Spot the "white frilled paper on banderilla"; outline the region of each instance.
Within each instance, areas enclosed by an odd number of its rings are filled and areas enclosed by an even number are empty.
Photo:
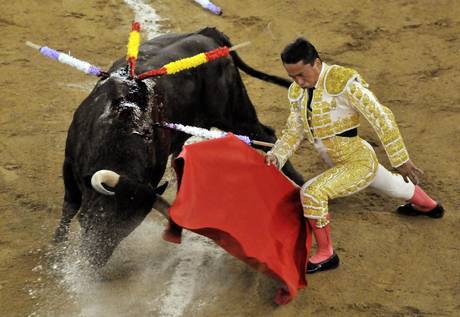
[[[229,133],[219,130],[215,129],[216,130],[210,130],[198,127],[184,125],[180,124],[172,123],[162,123],[162,126],[172,129],[180,131],[191,135],[201,137],[207,139],[211,139],[220,138],[225,136]],[[252,143],[249,137],[241,135],[234,135],[244,142],[249,145]]]

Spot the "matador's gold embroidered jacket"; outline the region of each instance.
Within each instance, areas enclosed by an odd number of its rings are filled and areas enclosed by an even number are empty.
[[[268,153],[273,153],[277,158],[280,169],[298,147],[305,136],[312,143],[317,139],[326,139],[359,126],[359,120],[360,114],[366,118],[375,130],[386,151],[392,166],[397,167],[409,160],[409,156],[392,113],[389,109],[380,104],[378,100],[368,88],[367,84],[355,70],[336,65],[328,65],[323,62],[321,71],[312,96],[311,111],[307,109],[308,95],[307,91],[295,83],[291,84],[288,93],[290,104],[290,112],[285,129],[283,130],[281,138],[276,141],[274,148]]]

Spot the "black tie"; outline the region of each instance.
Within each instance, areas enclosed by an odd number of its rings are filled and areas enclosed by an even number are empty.
[[[311,112],[312,110],[311,105],[313,94],[313,92],[315,88],[308,88],[308,98],[307,107]]]

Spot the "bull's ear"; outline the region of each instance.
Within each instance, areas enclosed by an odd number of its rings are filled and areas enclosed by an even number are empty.
[[[165,183],[161,185],[154,189],[154,192],[159,195],[162,195],[166,189],[169,183],[169,182],[166,181]]]

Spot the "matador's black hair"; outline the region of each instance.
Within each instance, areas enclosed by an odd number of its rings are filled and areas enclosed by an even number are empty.
[[[281,54],[281,59],[283,63],[288,64],[295,64],[302,60],[306,64],[312,64],[319,55],[316,49],[309,41],[302,37],[299,37],[293,42],[287,45],[284,49]]]

